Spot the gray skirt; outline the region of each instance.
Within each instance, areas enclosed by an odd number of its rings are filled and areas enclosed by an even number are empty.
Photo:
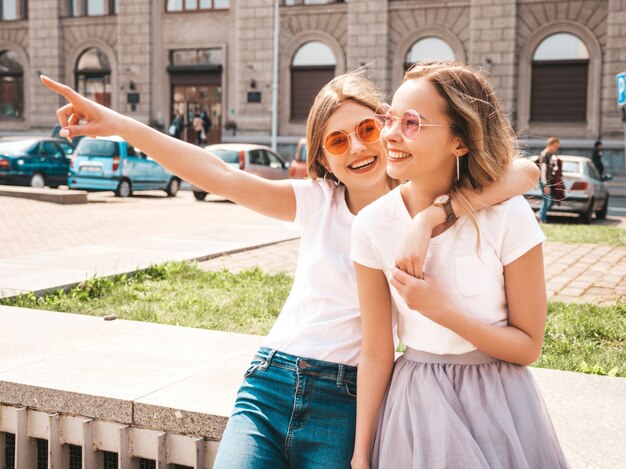
[[[437,355],[408,349],[396,362],[391,382],[379,414],[377,431],[374,439],[372,465],[373,469],[402,468],[453,469],[458,468],[555,469],[568,467],[547,411],[534,380],[527,368],[498,360],[476,351],[460,355]]]

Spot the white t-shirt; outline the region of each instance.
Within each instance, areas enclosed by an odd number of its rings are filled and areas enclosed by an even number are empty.
[[[355,218],[346,205],[344,186],[336,186],[331,182],[304,180],[292,180],[296,200],[296,216],[294,222],[301,230],[301,242],[293,287],[280,315],[263,343],[267,347],[298,356],[357,366],[361,340],[360,314],[355,274],[350,254],[350,240],[352,223]]]
[[[489,324],[503,326],[508,323],[508,311],[504,280],[504,266],[516,260],[545,239],[530,207],[521,195],[495,206],[484,209],[475,214],[480,228],[480,249],[477,250],[477,231],[469,218],[462,217],[449,229],[432,239],[424,266],[425,275],[434,277],[444,289],[453,305],[461,311]],[[382,270],[389,281],[396,255],[407,233],[411,220],[398,187],[362,210],[353,224],[352,245],[352,257],[354,261],[367,267]],[[398,336],[403,343],[414,349],[435,354],[462,354],[477,348],[455,333],[409,308],[394,288],[390,286],[391,295],[398,312]]]

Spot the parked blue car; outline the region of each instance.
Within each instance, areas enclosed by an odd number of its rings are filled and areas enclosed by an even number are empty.
[[[114,191],[117,197],[130,197],[134,191],[149,190],[164,190],[170,198],[176,195],[180,187],[181,180],[143,153],[119,137],[111,137],[99,138],[84,138],[79,142],[73,157],[68,180],[68,186],[72,189],[81,189],[93,191]]]
[[[66,185],[70,163],[70,157],[74,151],[74,146],[64,139],[48,138],[30,138],[0,142],[0,184],[8,184],[41,187],[47,186],[55,188],[61,185]]]

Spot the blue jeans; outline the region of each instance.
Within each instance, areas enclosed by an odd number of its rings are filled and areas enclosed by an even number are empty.
[[[549,191],[549,195],[544,192],[544,185],[540,180],[539,184],[542,200],[542,204],[538,214],[541,221],[545,223],[547,220],[547,212],[551,210],[554,203],[554,186],[548,182],[547,186]]]
[[[356,367],[294,356],[262,347],[257,353],[244,377],[244,381],[238,392],[235,407],[224,432],[213,469],[245,469],[318,468],[349,469],[354,445],[356,413]]]

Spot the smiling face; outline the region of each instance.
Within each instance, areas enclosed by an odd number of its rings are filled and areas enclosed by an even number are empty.
[[[451,120],[448,114],[446,101],[427,78],[406,80],[399,88],[394,95],[390,111],[395,118],[393,125],[383,128],[382,137],[387,149],[388,162],[387,171],[391,178],[428,181],[429,185],[435,183],[439,186],[449,187],[456,176],[456,158],[468,152],[460,139],[454,136],[451,130]],[[420,115],[423,125],[413,138],[408,138],[403,132],[401,122],[403,115],[410,110],[414,110]],[[417,121],[409,121],[408,125],[418,126]],[[409,132],[416,129],[407,129]]]
[[[386,159],[383,147],[380,140],[373,143],[366,143],[360,140],[355,132],[358,125],[365,119],[371,118],[375,115],[371,108],[351,101],[347,101],[338,107],[328,120],[322,134],[325,136],[332,132],[340,130],[350,135],[348,149],[343,155],[334,155],[324,149],[321,164],[348,188],[349,193],[359,192],[387,186],[386,169]]]

